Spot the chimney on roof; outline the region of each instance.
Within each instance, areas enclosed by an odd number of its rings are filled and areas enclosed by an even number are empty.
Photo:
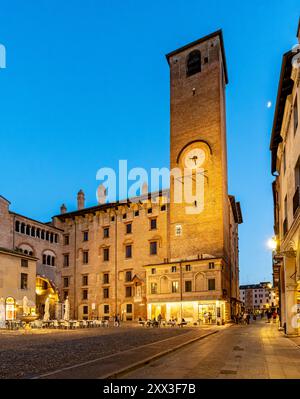
[[[77,209],[80,210],[84,209],[85,205],[85,196],[83,190],[80,190],[77,195]]]
[[[148,195],[148,185],[145,181],[142,186],[142,195]]]
[[[107,190],[104,186],[103,184],[100,184],[97,190],[97,200],[99,205],[105,204],[107,199]]]
[[[66,208],[65,204],[62,204],[60,208],[60,210],[61,214],[65,214],[67,212],[67,208]]]

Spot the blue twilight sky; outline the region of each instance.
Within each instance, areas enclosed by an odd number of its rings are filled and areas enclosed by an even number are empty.
[[[229,76],[227,91],[227,115],[229,170],[229,189],[242,203],[244,222],[240,229],[240,253],[241,283],[252,283],[271,278],[271,259],[265,243],[273,233],[273,223],[269,143],[282,55],[296,43],[296,30],[300,13],[300,0],[203,1],[199,0],[154,0],[150,1],[130,0],[0,0],[0,41],[7,49],[7,69],[0,69],[0,193],[11,201],[11,210],[45,221],[58,212],[60,204],[65,201],[69,211],[75,209],[77,191],[81,188],[85,191],[88,205],[95,205],[96,171],[103,166],[116,167],[119,159],[128,159],[129,167],[161,167],[169,165],[169,70],[164,54],[221,28],[223,29]],[[267,108],[267,101],[272,101],[272,108]]]

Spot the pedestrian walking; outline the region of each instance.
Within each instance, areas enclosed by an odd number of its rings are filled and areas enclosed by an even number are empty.
[[[208,316],[208,323],[211,324],[212,319],[212,315],[209,311]]]
[[[162,320],[162,316],[160,313],[157,318],[159,328],[161,325]]]
[[[275,310],[274,311],[272,315],[273,321],[273,323],[276,323],[277,318],[277,314]]]
[[[115,316],[114,319],[114,323],[115,327],[120,327],[120,315],[119,314]]]
[[[266,322],[270,323],[271,321],[272,316],[272,312],[270,311],[268,311],[267,314],[267,319],[268,321]]]

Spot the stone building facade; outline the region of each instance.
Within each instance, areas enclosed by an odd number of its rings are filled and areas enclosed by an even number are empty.
[[[42,313],[46,297],[51,295],[51,311],[54,316],[55,310],[55,303],[58,299],[58,289],[60,282],[60,274],[58,264],[61,258],[61,252],[62,230],[61,230],[50,224],[40,222],[16,213],[10,210],[10,202],[0,195],[0,248],[15,252],[15,256],[19,253],[20,259],[25,256],[36,258],[35,274],[29,273],[27,288],[23,288],[18,294],[18,300],[20,303],[20,296],[33,296],[29,292],[29,287],[36,287],[36,296],[34,296],[34,302],[37,312]],[[0,264],[3,268],[6,267],[6,260],[3,256]],[[0,297],[6,297],[5,292],[0,289]],[[16,278],[19,286],[20,279]],[[16,296],[12,291],[11,296]],[[10,269],[6,269],[6,275]]]
[[[243,304],[243,306],[247,312],[257,312],[269,310],[277,310],[278,304],[278,297],[276,291],[270,282],[262,282],[258,284],[244,285],[240,287],[240,299]]]
[[[103,203],[86,209],[84,194],[80,189],[77,198],[77,211],[68,212],[63,204],[60,214],[53,217],[51,224],[42,224],[9,212],[3,219],[12,238],[4,234],[5,245],[29,251],[38,258],[38,273],[45,275],[54,282],[58,281],[60,301],[69,298],[72,318],[78,319],[100,317],[108,318],[118,313],[124,321],[157,317],[160,313],[165,320],[171,318],[204,323],[208,320],[220,323],[228,321],[238,310],[239,298],[238,224],[242,223],[241,205],[228,192],[225,99],[225,87],[228,81],[222,32],[218,31],[167,55],[171,78],[170,189],[150,194],[144,193],[140,197],[114,203]],[[48,232],[46,242],[41,237],[41,229]],[[193,198],[185,197],[189,188]]]
[[[275,178],[273,184],[274,206],[274,225],[277,247],[273,254],[273,266],[274,284],[278,289],[280,296],[281,324],[288,335],[299,335],[300,329],[300,193],[300,130],[299,126],[300,90],[299,86],[300,78],[300,64],[294,61],[298,58],[297,51],[289,50],[283,57],[271,140],[272,162],[272,173]],[[297,35],[300,44],[300,24]]]

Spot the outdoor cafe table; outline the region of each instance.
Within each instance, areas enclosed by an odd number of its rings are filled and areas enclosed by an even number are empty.
[[[77,322],[77,320],[69,320],[70,328],[71,329],[75,328],[75,326]]]
[[[22,321],[18,320],[9,320],[8,322],[7,320],[7,325],[8,329],[12,330],[17,329],[23,326],[23,325]]]
[[[42,323],[43,327],[50,328],[51,326],[52,324],[53,326],[53,320],[46,320],[44,321],[43,319]]]

